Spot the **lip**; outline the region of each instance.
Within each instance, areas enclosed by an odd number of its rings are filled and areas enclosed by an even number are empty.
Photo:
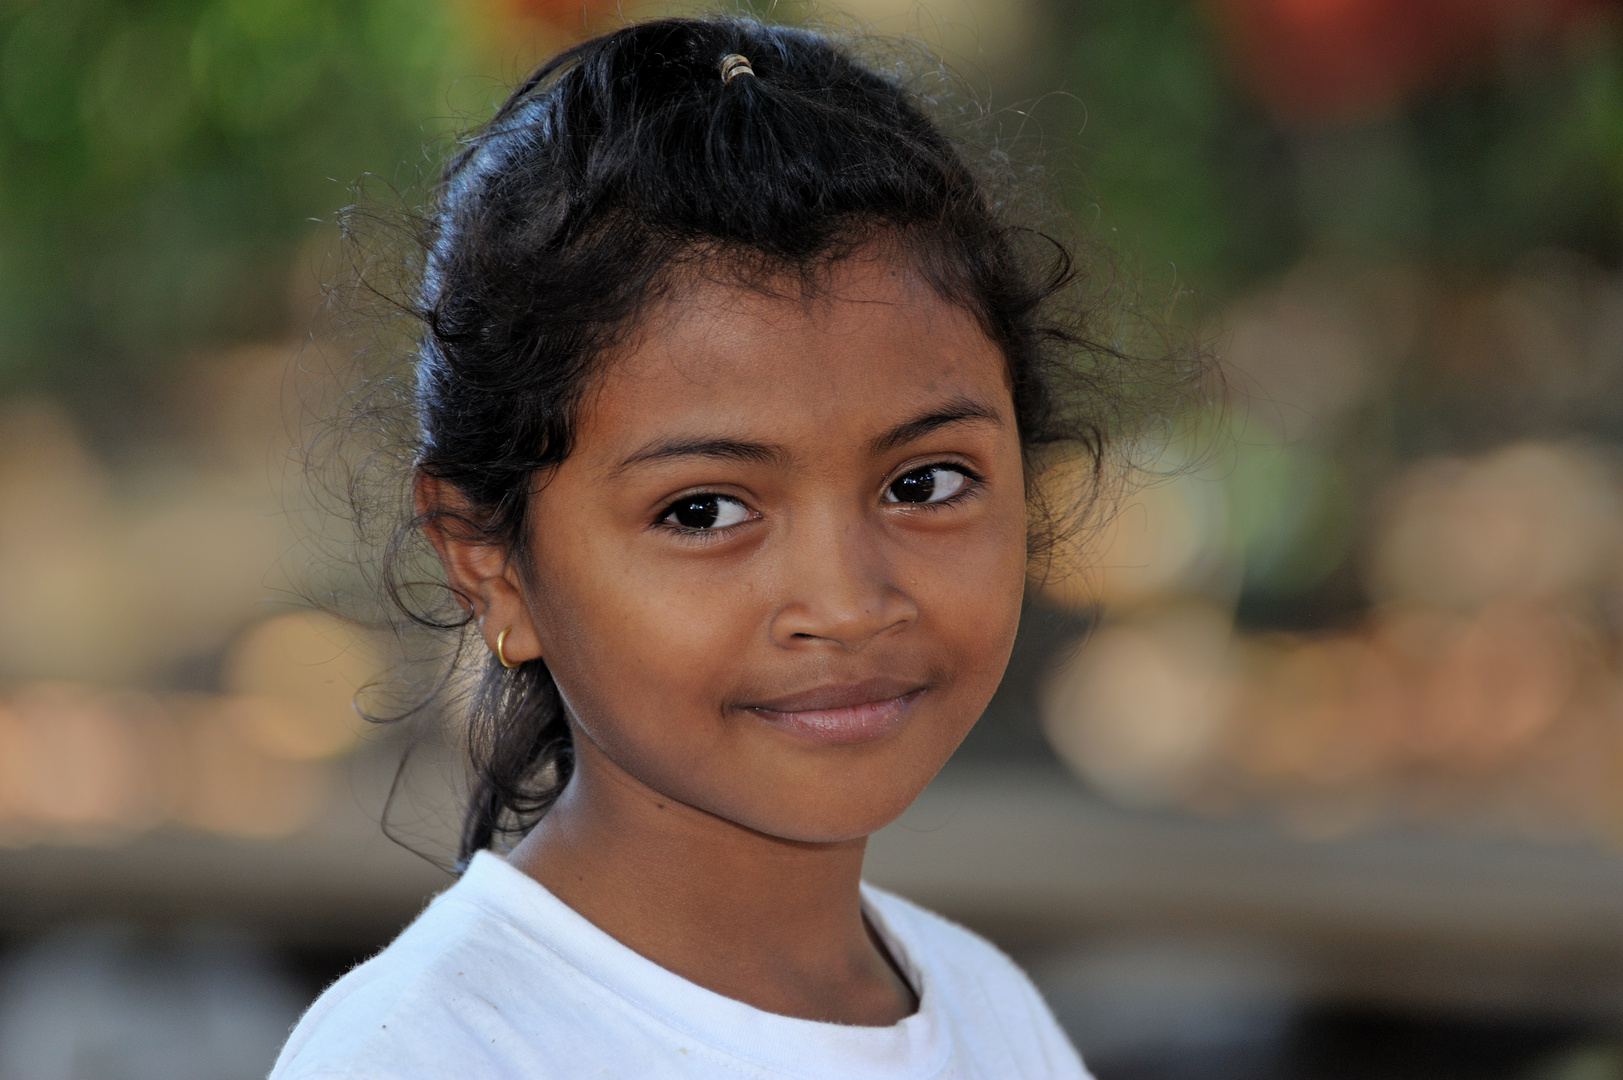
[[[793,735],[824,743],[855,743],[876,739],[897,728],[925,689],[920,683],[887,678],[876,678],[853,683],[830,684],[795,694],[751,704],[745,707],[770,725]]]

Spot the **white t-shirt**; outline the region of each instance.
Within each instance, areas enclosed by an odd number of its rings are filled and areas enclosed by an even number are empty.
[[[1003,1080],[1007,1078],[1088,1079],[1080,1060],[1030,981],[999,951],[971,933],[888,893],[863,886],[864,911],[920,997],[918,1012],[889,1027],[848,1026],[772,1014],[702,988],[646,959],[596,927],[533,879],[492,854],[480,853],[465,874],[380,954],[351,971],[320,996],[293,1031],[271,1074],[272,1080],[460,1080],[779,1078],[806,1080]]]

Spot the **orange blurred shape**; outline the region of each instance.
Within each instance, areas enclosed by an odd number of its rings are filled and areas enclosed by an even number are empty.
[[[1045,733],[1060,758],[1101,790],[1129,804],[1151,805],[1176,801],[1193,791],[1210,756],[1211,743],[1228,721],[1234,686],[1227,662],[1232,628],[1228,614],[1208,604],[1185,602],[1145,612],[1102,626],[1087,643],[1053,671],[1043,694],[1042,719]]]
[[[250,740],[230,697],[176,696],[168,704],[182,719],[185,733],[188,779],[176,817],[181,823],[213,833],[249,839],[276,839],[293,835],[311,824],[320,815],[335,785],[335,776],[327,762],[288,760],[271,756]]]
[[[338,756],[354,748],[369,725],[355,712],[354,696],[383,669],[383,663],[370,640],[356,628],[318,612],[306,611],[275,617],[248,628],[233,645],[224,663],[224,682],[230,696],[220,701],[221,715],[227,716],[247,741],[272,757],[288,760],[311,760]]]
[[[111,693],[76,684],[49,682],[26,685],[7,702],[0,702],[0,840],[31,842],[49,837],[57,841],[93,843],[126,839],[157,824],[171,811],[178,779],[178,739],[172,720],[157,702],[143,695]]]
[[[1368,586],[1377,599],[1467,612],[1507,598],[1577,598],[1605,592],[1618,575],[1619,550],[1623,550],[1623,499],[1609,461],[1582,446],[1525,442],[1512,444],[1472,459],[1430,458],[1415,463],[1385,497],[1387,515],[1368,565]]]
[[[1269,109],[1286,122],[1311,125],[1368,119],[1388,111],[1413,91],[1481,64],[1503,46],[1549,38],[1582,17],[1619,6],[1616,0],[1213,0],[1247,80]]]
[[[1254,777],[1281,787],[1331,788],[1378,780],[1392,769],[1397,732],[1405,722],[1409,709],[1403,677],[1389,656],[1359,635],[1335,635],[1312,639],[1281,635],[1248,644],[1247,666],[1251,670],[1237,718],[1241,723],[1230,739],[1237,766]]]
[[[1414,679],[1413,704],[1403,739],[1408,756],[1417,763],[1433,762],[1457,770],[1484,770],[1509,764],[1560,717],[1579,689],[1582,676],[1593,671],[1583,663],[1596,651],[1583,624],[1558,608],[1521,604],[1498,604],[1467,618],[1426,610],[1385,613],[1376,631],[1381,643],[1407,661]]]
[[[1214,479],[1173,464],[1155,466],[1169,470],[1134,489],[1120,506],[1108,507],[1103,518],[1088,518],[1090,527],[1064,540],[1051,563],[1043,565],[1038,587],[1049,602],[1078,611],[1092,606],[1123,607],[1202,589],[1213,577],[1221,577],[1234,557],[1223,489]],[[1090,509],[1083,494],[1091,487],[1091,464],[1084,458],[1060,460],[1045,469],[1041,483],[1055,510]]]

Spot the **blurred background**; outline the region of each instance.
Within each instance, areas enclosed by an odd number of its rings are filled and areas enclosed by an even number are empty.
[[[1030,968],[1100,1078],[1623,1079],[1623,4],[1604,0],[851,0],[748,8],[769,19],[821,18],[916,37],[962,74],[990,132],[1049,169],[1076,231],[1109,247],[1145,310],[1212,343],[1230,365],[1231,404],[1174,425],[1191,435],[1140,449],[1155,474],[1092,543],[1083,573],[1051,573],[1033,593],[1006,686],[958,755],[907,816],[872,841],[870,876],[986,933]],[[300,602],[337,582],[309,538],[329,534],[294,453],[323,402],[321,347],[309,343],[352,184],[420,194],[450,133],[479,120],[537,58],[615,20],[691,7],[570,0],[0,0],[0,1080],[262,1077],[298,1011],[333,977],[389,940],[449,877],[379,828],[385,798],[398,787],[390,827],[411,846],[442,855],[455,812],[456,757],[429,731],[397,778],[408,732],[364,724],[350,702],[389,659],[391,644]]]

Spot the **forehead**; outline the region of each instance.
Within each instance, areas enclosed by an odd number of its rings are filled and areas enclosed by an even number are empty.
[[[759,287],[703,279],[683,286],[646,317],[634,338],[611,358],[577,425],[577,453],[606,455],[672,428],[716,430],[765,436],[777,444],[800,437],[866,439],[936,403],[957,398],[974,398],[1013,422],[1005,356],[970,313],[946,301],[902,260],[874,255],[848,258],[832,266],[810,291],[795,276]]]

